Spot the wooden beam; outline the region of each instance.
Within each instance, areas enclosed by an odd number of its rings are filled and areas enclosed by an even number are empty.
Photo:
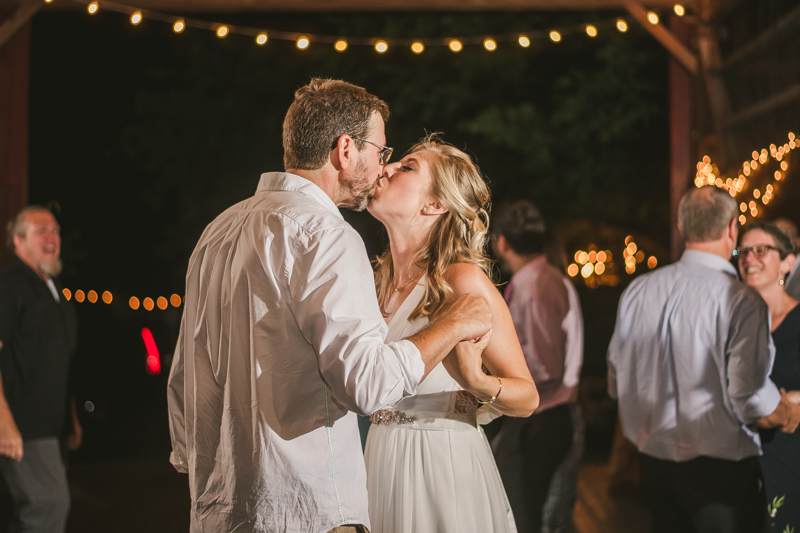
[[[727,127],[731,127],[736,126],[766,114],[776,109],[800,99],[800,82],[779,93],[769,98],[742,110],[730,117],[726,124]]]
[[[661,23],[653,25],[647,19],[648,11],[638,2],[629,1],[625,3],[625,7],[632,16],[655,38],[663,45],[672,56],[675,59],[691,74],[696,76],[699,70],[697,57]]]
[[[697,26],[697,40],[702,66],[702,72],[711,112],[715,135],[717,139],[719,153],[717,163],[723,173],[732,161],[733,149],[733,140],[727,128],[731,115],[731,105],[721,68],[722,64],[719,42],[719,29],[715,26],[703,24]]]
[[[363,12],[388,11],[542,11],[623,9],[626,0],[367,0],[122,0],[122,3],[140,8],[181,14],[203,12],[214,13],[299,12],[338,12],[359,11]],[[676,0],[642,0],[647,7],[657,9],[671,9]],[[67,1],[53,4],[54,9],[82,9],[81,3],[86,4],[88,0]],[[17,7],[21,2],[18,0],[0,0],[0,9]],[[686,0],[681,3],[693,10],[699,0]],[[99,0],[101,10],[103,0]]]
[[[761,52],[769,52],[768,50],[774,43],[797,29],[800,24],[800,4],[798,6],[781,18],[776,24],[759,34],[757,38],[753,40],[741,48],[735,51],[727,57],[723,64],[723,68],[728,69],[733,67],[738,63],[751,57]]]
[[[670,105],[670,199],[671,261],[677,261],[684,249],[684,242],[678,230],[678,208],[680,200],[691,185],[694,170],[692,133],[693,125],[694,78],[673,58],[669,63]],[[669,21],[671,31],[681,42],[686,43],[690,41],[690,30],[688,22],[684,19],[673,15]]]
[[[0,48],[24,25],[32,18],[34,14],[40,10],[45,3],[41,0],[28,0],[17,7],[16,11],[9,17],[4,20],[0,26]]]

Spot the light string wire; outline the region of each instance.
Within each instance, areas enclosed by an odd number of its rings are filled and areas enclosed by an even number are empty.
[[[219,37],[226,37],[231,34],[253,37],[265,36],[257,44],[264,44],[270,39],[296,42],[305,37],[312,43],[337,44],[344,41],[345,48],[350,45],[374,47],[380,41],[387,45],[404,46],[411,46],[417,43],[427,46],[438,46],[449,47],[456,52],[451,45],[455,40],[463,45],[486,45],[486,40],[502,43],[518,42],[521,46],[527,48],[533,39],[559,42],[566,36],[581,34],[587,35],[591,38],[598,36],[598,29],[615,29],[623,33],[628,30],[628,24],[624,18],[617,17],[544,30],[534,30],[495,35],[473,36],[457,36],[441,38],[402,38],[350,37],[264,29],[241,25],[217,22],[171,14],[153,10],[143,9],[107,0],[69,0],[73,2],[86,6],[92,16],[102,10],[120,13],[130,16],[138,13],[142,17],[133,25],[139,25],[146,19],[173,25],[181,21],[185,27],[176,33],[182,33],[186,27],[211,31]],[[527,44],[522,44],[522,38],[527,38]],[[496,48],[486,48],[492,51]]]

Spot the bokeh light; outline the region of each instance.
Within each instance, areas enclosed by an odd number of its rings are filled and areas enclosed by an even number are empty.
[[[75,293],[75,300],[80,303],[84,302],[85,297],[85,293],[81,290],[77,290]]]
[[[140,302],[138,298],[134,296],[132,296],[129,300],[129,306],[134,310],[138,310],[140,306]]]

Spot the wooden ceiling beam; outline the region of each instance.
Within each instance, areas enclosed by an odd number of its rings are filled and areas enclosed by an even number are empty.
[[[26,23],[44,6],[44,2],[40,0],[28,0],[18,5],[12,15],[4,20],[0,26],[0,48]]]
[[[391,11],[550,11],[624,9],[625,0],[382,0],[378,1],[372,0],[123,0],[119,3],[129,4],[138,8],[169,12],[192,13],[206,12],[211,13],[304,12],[346,12],[351,11],[368,12]],[[641,2],[648,8],[655,9],[671,8],[678,0],[645,0]],[[57,0],[51,7],[66,9],[80,8],[80,3],[64,0]],[[21,4],[20,0],[0,0],[0,9],[14,8]],[[685,0],[681,3],[693,10],[700,0]]]

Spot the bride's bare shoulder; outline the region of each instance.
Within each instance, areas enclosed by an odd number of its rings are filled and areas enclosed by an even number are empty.
[[[454,291],[456,297],[468,293],[480,295],[487,295],[491,292],[497,293],[495,286],[483,270],[479,266],[472,263],[454,263],[449,266],[445,273],[446,279]]]

